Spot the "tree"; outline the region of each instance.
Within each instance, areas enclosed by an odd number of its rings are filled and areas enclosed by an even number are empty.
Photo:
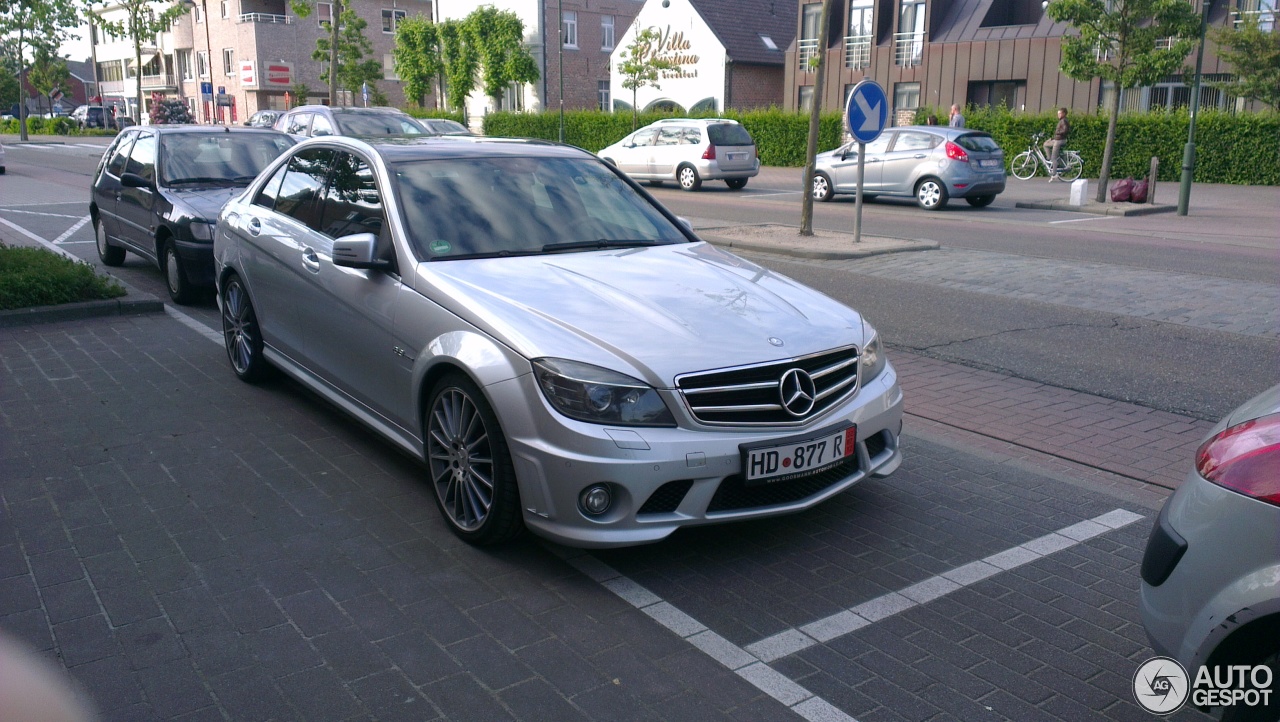
[[[539,79],[540,75],[535,61],[524,46],[524,23],[515,12],[499,10],[491,6],[484,6],[473,11],[465,20],[467,39],[473,46],[481,65],[484,93],[495,101],[495,106],[499,105],[507,87],[513,83],[530,83]]]
[[[1096,77],[1111,82],[1115,91],[1109,99],[1109,120],[1097,195],[1097,202],[1105,201],[1114,150],[1115,136],[1121,96],[1125,89],[1150,85],[1177,71],[1194,45],[1200,29],[1200,16],[1186,0],[1055,0],[1048,5],[1047,13],[1054,21],[1070,23],[1080,34],[1063,37],[1062,71],[1075,80],[1090,80]]]
[[[819,51],[815,54],[816,66],[815,83],[812,96],[803,185],[805,191],[802,197],[802,211],[800,236],[812,236],[813,189],[813,181],[816,165],[817,144],[820,131],[821,94],[824,86],[825,68],[825,44],[829,34],[832,0],[824,0],[821,11],[819,37]]]
[[[328,58],[315,58],[319,54],[320,40],[317,41],[317,51],[313,53],[313,58],[328,62],[330,68],[338,66],[340,62],[338,53],[342,45],[340,38],[341,25],[344,20],[344,12],[342,0],[331,0],[329,22],[321,24],[330,32],[326,43],[329,53]],[[290,8],[301,18],[308,18],[314,9],[310,0],[290,0]],[[327,73],[330,106],[338,106],[338,73]]]
[[[157,15],[151,0],[117,0],[112,10],[123,11],[124,19],[117,21],[108,21],[100,17],[96,21],[99,27],[114,36],[132,39],[135,58],[135,88],[137,103],[133,118],[135,123],[141,123],[144,101],[142,90],[142,77],[143,73],[142,48],[144,44],[154,39],[157,34],[169,30],[175,20],[188,11],[188,7],[177,3]]]
[[[78,27],[80,20],[78,0],[0,0],[0,40],[10,47],[18,62],[18,71],[20,88],[23,77],[27,51],[36,48],[43,48],[53,53],[71,34],[68,29]],[[28,139],[26,102],[20,102],[19,118],[20,138],[24,141]]]
[[[66,90],[70,75],[65,59],[58,56],[46,48],[41,47],[36,49],[34,59],[27,71],[27,82],[37,93],[40,97],[49,102],[50,111],[52,111],[52,103],[51,96],[54,90]]]
[[[4,64],[0,64],[0,111],[7,112],[11,104],[17,104],[21,102],[21,93],[17,75],[8,68]]]
[[[1212,38],[1219,45],[1218,56],[1235,68],[1236,80],[1209,83],[1214,87],[1236,96],[1258,101],[1275,109],[1280,109],[1280,32],[1262,27],[1257,14],[1242,14],[1240,23],[1234,27],[1212,29]]]
[[[444,65],[441,56],[438,26],[423,16],[406,17],[397,24],[393,54],[396,73],[402,83],[406,99],[415,106],[422,107],[424,97],[432,93],[433,85],[444,71]]]
[[[632,91],[633,132],[638,125],[637,95],[640,88],[647,86],[660,89],[659,81],[661,72],[676,69],[676,64],[660,56],[657,49],[661,39],[657,28],[649,27],[637,32],[632,42],[626,49],[621,63],[618,64],[617,71],[623,78],[622,87]]]
[[[292,107],[296,107],[302,105],[306,105],[310,95],[310,88],[305,83],[297,82],[291,86],[292,100]]]
[[[476,76],[480,62],[478,53],[470,41],[470,35],[467,31],[465,21],[450,20],[439,24],[439,39],[444,81],[442,91],[448,102],[448,106],[455,110],[465,110],[466,99],[476,87]]]
[[[364,34],[367,22],[350,9],[342,10],[341,25],[336,52],[336,63],[332,62],[334,55],[331,36],[317,38],[316,50],[312,54],[313,59],[320,61],[332,60],[323,77],[333,86],[335,76],[339,86],[355,95],[360,93],[363,85],[368,82],[376,104],[385,104],[385,98],[376,87],[376,81],[382,78],[381,64],[375,59],[364,60],[365,56],[373,53],[372,44]]]

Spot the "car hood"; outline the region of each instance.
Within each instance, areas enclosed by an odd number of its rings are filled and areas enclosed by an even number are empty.
[[[185,206],[182,210],[194,219],[202,219],[212,223],[216,221],[222,208],[228,201],[244,192],[245,188],[241,186],[219,186],[189,189],[185,188],[168,188],[169,194],[176,207],[180,203]]]
[[[670,388],[681,373],[772,361],[863,342],[863,321],[855,311],[820,293],[710,245],[702,242],[645,248],[521,257],[419,263],[417,286],[420,291],[529,358],[557,357],[595,364],[642,379],[653,386]]]

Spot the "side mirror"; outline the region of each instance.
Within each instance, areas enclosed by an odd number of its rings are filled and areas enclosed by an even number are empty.
[[[137,174],[125,172],[121,177],[121,185],[128,188],[135,188],[152,189],[152,182]]]
[[[359,233],[337,239],[333,242],[332,251],[332,260],[335,266],[363,269],[384,269],[390,267],[390,262],[376,257],[377,243],[377,236],[371,233]]]
[[[692,224],[687,218],[683,217],[677,216],[677,220],[684,228],[690,232],[694,231]]]

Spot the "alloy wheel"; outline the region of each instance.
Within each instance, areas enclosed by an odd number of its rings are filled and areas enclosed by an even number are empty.
[[[450,387],[438,394],[429,412],[426,446],[432,481],[442,508],[452,524],[462,531],[476,531],[488,520],[494,499],[494,463],[488,430],[475,402],[462,388]]]

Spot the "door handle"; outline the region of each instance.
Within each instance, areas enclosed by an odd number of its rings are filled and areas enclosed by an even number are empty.
[[[918,159],[922,159],[926,157],[926,155],[924,154],[918,154],[913,156],[913,158]]]
[[[116,201],[120,201],[121,199],[121,195],[118,191],[115,195],[115,199]]]
[[[261,231],[261,221],[257,218],[251,218],[247,224],[249,233],[254,236],[258,236]]]
[[[312,273],[318,273],[320,269],[319,257],[314,250],[308,247],[303,249],[302,254],[302,262],[304,267]]]

